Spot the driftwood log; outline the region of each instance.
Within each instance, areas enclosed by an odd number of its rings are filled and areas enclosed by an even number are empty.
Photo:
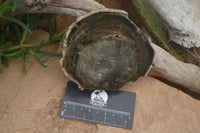
[[[198,0],[149,0],[152,5],[154,8],[163,19],[166,23],[168,30],[169,35],[169,39],[183,46],[188,48],[195,47],[200,47],[200,18],[199,20],[200,14],[200,1]]]
[[[15,14],[26,13],[52,13],[61,14],[65,14],[78,17],[83,15],[86,14],[91,11],[105,8],[104,6],[93,0],[20,0],[19,3],[19,7],[24,7],[20,9],[18,9],[15,13]],[[11,4],[15,3],[14,2],[14,0],[10,0],[12,1]]]
[[[166,79],[174,83],[182,86],[185,87],[190,90],[196,92],[200,94],[200,68],[197,66],[192,64],[186,63],[179,61],[164,50],[158,46],[154,44],[152,44],[153,48],[154,46],[155,54],[153,62],[152,67],[149,74],[156,77],[161,77]]]
[[[182,86],[187,88],[189,90],[196,92],[200,95],[200,68],[192,64],[184,63],[177,60],[161,48],[153,44],[153,45],[155,52],[155,56],[153,62],[152,67],[149,74],[153,76],[160,77],[162,77],[174,83]],[[60,1],[54,0],[50,1],[46,0],[46,1],[50,2],[46,4],[41,4],[41,0],[37,0],[38,4],[36,3],[35,5],[27,6],[27,2],[34,1],[32,0],[25,0],[20,2],[20,6],[22,6],[26,7],[22,12],[22,8],[16,12],[20,13],[24,12],[28,13],[33,12],[55,13],[62,14],[66,14],[74,16],[80,16],[85,14],[91,11],[104,8],[105,7],[92,0],[58,0]],[[37,6],[40,5],[42,6]]]

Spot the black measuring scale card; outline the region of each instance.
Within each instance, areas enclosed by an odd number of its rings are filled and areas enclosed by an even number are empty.
[[[113,91],[93,90],[95,91],[83,90],[83,91],[78,88],[78,85],[71,81],[68,81],[64,96],[62,102],[59,115],[62,117],[94,123],[101,124],[123,128],[128,129],[132,129],[134,113],[135,107],[136,93],[118,90],[119,91]]]

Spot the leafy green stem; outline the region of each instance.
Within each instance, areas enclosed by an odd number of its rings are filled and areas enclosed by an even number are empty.
[[[1,66],[1,56],[0,58],[0,68]]]
[[[27,30],[25,30],[22,37],[21,42],[20,42],[19,46],[22,50],[24,48],[23,45],[24,42],[27,35]],[[28,23],[27,28],[29,25]]]
[[[104,0],[102,0],[98,3],[103,4]]]
[[[25,59],[25,52],[22,56],[22,64],[23,72],[23,76],[27,75],[26,74],[26,70]]]
[[[10,0],[7,0],[0,9],[5,9],[8,5],[10,2]]]
[[[13,47],[12,47],[9,49],[10,51],[18,49],[22,47],[23,48],[31,48],[40,46],[40,43],[36,44],[23,44],[25,38],[27,34],[27,31],[25,31],[23,35],[22,40],[20,43],[21,44]],[[68,28],[65,28],[64,30],[59,33],[55,35],[54,35],[52,39],[47,41],[43,43],[43,46],[49,44],[55,43],[61,41],[62,38]]]

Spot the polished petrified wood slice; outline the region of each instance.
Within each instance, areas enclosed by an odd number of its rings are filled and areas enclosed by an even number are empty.
[[[77,21],[71,25],[68,31],[67,31],[63,40],[62,49],[61,65],[65,74],[78,84],[81,88],[88,89],[95,89],[114,90],[119,89],[128,82],[137,80],[140,76],[144,76],[148,70],[152,63],[154,52],[148,39],[136,25],[128,19],[126,12],[117,10],[107,10],[102,10],[93,12],[82,17]]]

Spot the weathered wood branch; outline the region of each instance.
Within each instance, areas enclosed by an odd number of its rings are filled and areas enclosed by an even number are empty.
[[[172,56],[164,50],[158,46],[154,44],[153,45],[155,52],[155,56],[153,62],[152,67],[149,74],[153,76],[160,77],[164,78],[174,83],[182,86],[187,88],[192,91],[196,92],[200,94],[200,68],[192,64],[186,63],[179,61]]]
[[[42,0],[38,0],[38,2],[34,3],[33,0],[21,0],[18,6],[23,8],[16,10],[15,14],[26,13],[50,13],[65,14],[73,16],[81,16],[91,11],[105,8],[104,6],[97,2],[93,0],[47,0],[43,2],[40,1]],[[12,1],[11,4],[13,4],[14,0],[10,0]]]
[[[183,46],[188,48],[195,47],[200,47],[200,26],[199,28],[200,22],[200,18],[199,20],[200,14],[200,1],[198,0],[149,0],[149,1],[158,13],[164,20],[168,29],[169,37],[169,39]]]

